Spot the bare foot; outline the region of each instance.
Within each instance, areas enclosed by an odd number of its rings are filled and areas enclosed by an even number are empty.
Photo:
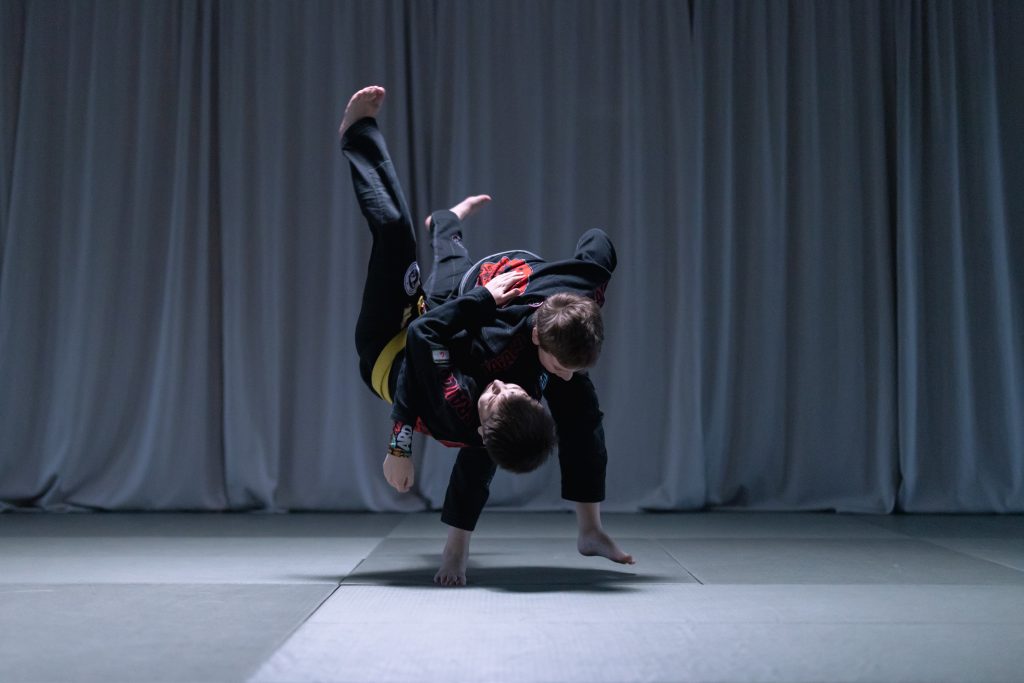
[[[450,209],[461,221],[466,219],[475,213],[486,204],[491,201],[490,195],[475,195],[467,197]],[[425,219],[424,223],[428,231],[432,229],[432,224],[431,217],[429,216]]]
[[[382,105],[386,92],[382,86],[368,86],[353,94],[346,108],[339,130],[339,137],[343,136],[348,127],[360,119],[368,117],[375,117]]]
[[[622,551],[611,537],[602,529],[594,529],[580,532],[578,538],[578,551],[585,556],[600,556],[621,564],[636,564],[633,556]]]
[[[487,203],[491,201],[490,195],[476,195],[467,197],[450,209],[461,220],[465,220]]]
[[[470,532],[452,527],[449,532],[448,538],[442,556],[442,563],[433,580],[435,584],[451,587],[458,586],[465,586],[467,582],[466,575],[466,569],[468,560]]]

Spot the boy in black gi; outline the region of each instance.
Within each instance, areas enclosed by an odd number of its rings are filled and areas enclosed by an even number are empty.
[[[484,195],[468,198],[449,211],[437,211],[429,218],[435,261],[426,299],[428,312],[412,322],[404,336],[400,332],[416,312],[411,308],[419,292],[414,239],[405,201],[373,117],[382,105],[384,89],[370,86],[354,94],[340,129],[343,150],[351,162],[356,193],[375,239],[356,337],[363,379],[384,400],[394,399],[395,428],[384,469],[388,482],[401,492],[412,486],[411,431],[426,431],[447,445],[460,446],[441,517],[451,528],[435,583],[464,586],[469,539],[486,499],[496,465],[515,471],[530,471],[542,462],[548,448],[544,415],[533,407],[543,393],[557,423],[564,498],[578,502],[579,552],[632,564],[633,560],[601,529],[599,503],[604,497],[606,454],[597,395],[587,375],[575,372],[595,362],[603,335],[598,305],[615,264],[614,249],[604,232],[591,230],[580,239],[574,259],[550,263],[527,251],[514,251],[493,255],[473,264],[462,244],[461,221],[490,199]],[[513,414],[506,422],[519,435],[539,435],[523,458],[520,439],[503,449],[503,430],[490,429],[497,410]],[[582,337],[560,334],[564,329],[584,329]],[[502,410],[515,402],[524,408],[518,412]],[[585,323],[565,328],[564,319]]]

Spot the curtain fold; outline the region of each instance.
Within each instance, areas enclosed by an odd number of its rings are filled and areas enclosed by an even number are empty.
[[[2,271],[10,202],[15,149],[13,144],[17,138],[18,119],[22,82],[22,65],[24,50],[24,31],[18,30],[24,26],[25,6],[23,2],[6,2],[0,5],[0,26],[9,27],[0,33],[0,64],[5,66],[0,69],[0,102],[7,103],[0,107],[0,286],[2,286]]]
[[[401,180],[411,198],[424,194],[414,170],[423,163],[414,147],[414,136],[421,133],[416,99],[406,95],[430,84],[421,45],[427,45],[428,4],[392,1],[365,3],[303,2],[224,3],[221,19],[219,138],[224,268],[225,457],[230,507],[270,509],[423,509],[420,498],[394,496],[380,472],[390,430],[388,407],[371,395],[358,377],[353,335],[370,249],[370,235],[355,205],[347,163],[340,154],[337,127],[350,94],[367,83],[385,83],[391,92],[382,117]]]
[[[552,259],[568,257],[582,231],[603,227],[616,243],[620,263],[607,292],[605,352],[591,374],[601,397],[610,457],[606,510],[728,508],[847,511],[1024,511],[1024,128],[1023,5],[1011,0],[786,1],[565,0],[328,2],[13,0],[0,4],[0,509],[415,510],[440,506],[455,453],[423,438],[415,443],[418,483],[414,495],[395,494],[381,476],[390,412],[359,380],[353,334],[371,241],[352,194],[336,130],[349,94],[372,82],[389,88],[380,121],[415,218],[480,192],[495,199],[464,228],[471,255],[523,247]],[[561,508],[556,464],[527,476],[497,475],[490,504],[531,509]],[[431,261],[424,238],[419,255],[426,271]]]
[[[895,393],[888,175],[886,162],[885,49],[877,37],[886,18],[878,5],[863,3],[707,3],[697,3],[695,21],[703,128],[701,198],[704,253],[702,316],[692,322],[701,328],[704,456],[707,465],[709,505],[881,512],[892,510],[895,497]]]
[[[897,223],[899,338],[901,508],[914,512],[1024,510],[1024,282],[1021,275],[1024,247],[1021,235],[1021,156],[1024,140],[1020,125],[1024,106],[1018,88],[1002,78],[1001,68],[1020,73],[1021,51],[1017,31],[1024,29],[1024,8],[1015,3],[901,2],[898,17],[900,29],[909,39],[898,44],[896,62],[900,71],[899,210]]]
[[[123,3],[28,3],[21,28],[24,38],[11,183],[0,291],[0,499],[9,504],[61,508],[217,509],[224,506],[221,452],[219,325],[216,302],[219,293],[211,284],[210,243],[217,233],[210,198],[211,96],[207,75],[214,30],[210,5],[192,2],[146,5]]]

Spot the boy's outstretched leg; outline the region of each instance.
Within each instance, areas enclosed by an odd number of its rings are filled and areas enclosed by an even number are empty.
[[[578,524],[578,551],[585,556],[600,556],[621,564],[635,564],[634,558],[629,554],[625,553],[603,529],[600,516],[600,503],[584,503],[576,502],[576,509]]]
[[[354,123],[362,118],[375,117],[381,108],[386,92],[382,86],[368,86],[354,93],[346,107],[339,129],[339,137],[343,137],[348,128]]]
[[[381,109],[386,92],[381,86],[369,86],[354,93],[348,103],[339,130],[342,150],[349,162],[355,195],[373,237],[359,317],[356,323],[355,338],[361,377],[374,393],[389,401],[401,364],[393,361],[401,351],[402,333],[412,316],[420,290],[420,273],[416,258],[416,237],[409,210],[383,136],[377,125],[375,117]]]
[[[434,583],[444,586],[465,586],[467,582],[466,573],[469,551],[469,545],[472,532],[450,526],[446,544],[442,554],[442,563],[434,578]]]

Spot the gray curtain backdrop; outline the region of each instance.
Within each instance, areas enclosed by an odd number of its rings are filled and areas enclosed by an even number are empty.
[[[617,244],[620,265],[608,290],[606,351],[592,376],[601,393],[610,455],[607,510],[705,508],[1024,512],[1024,4],[1012,0],[796,2],[605,0],[267,2],[0,1],[0,509],[418,510],[440,505],[455,452],[423,439],[417,443],[417,492],[399,496],[379,472],[390,428],[388,409],[359,381],[353,338],[370,239],[355,203],[335,132],[349,94],[365,84],[382,83],[390,93],[380,120],[414,212],[419,217],[473,193],[490,192],[495,201],[467,225],[466,244],[476,254],[521,246],[555,259],[568,256],[582,231],[602,226]],[[491,505],[546,509],[560,507],[557,465],[523,476],[498,473]]]

